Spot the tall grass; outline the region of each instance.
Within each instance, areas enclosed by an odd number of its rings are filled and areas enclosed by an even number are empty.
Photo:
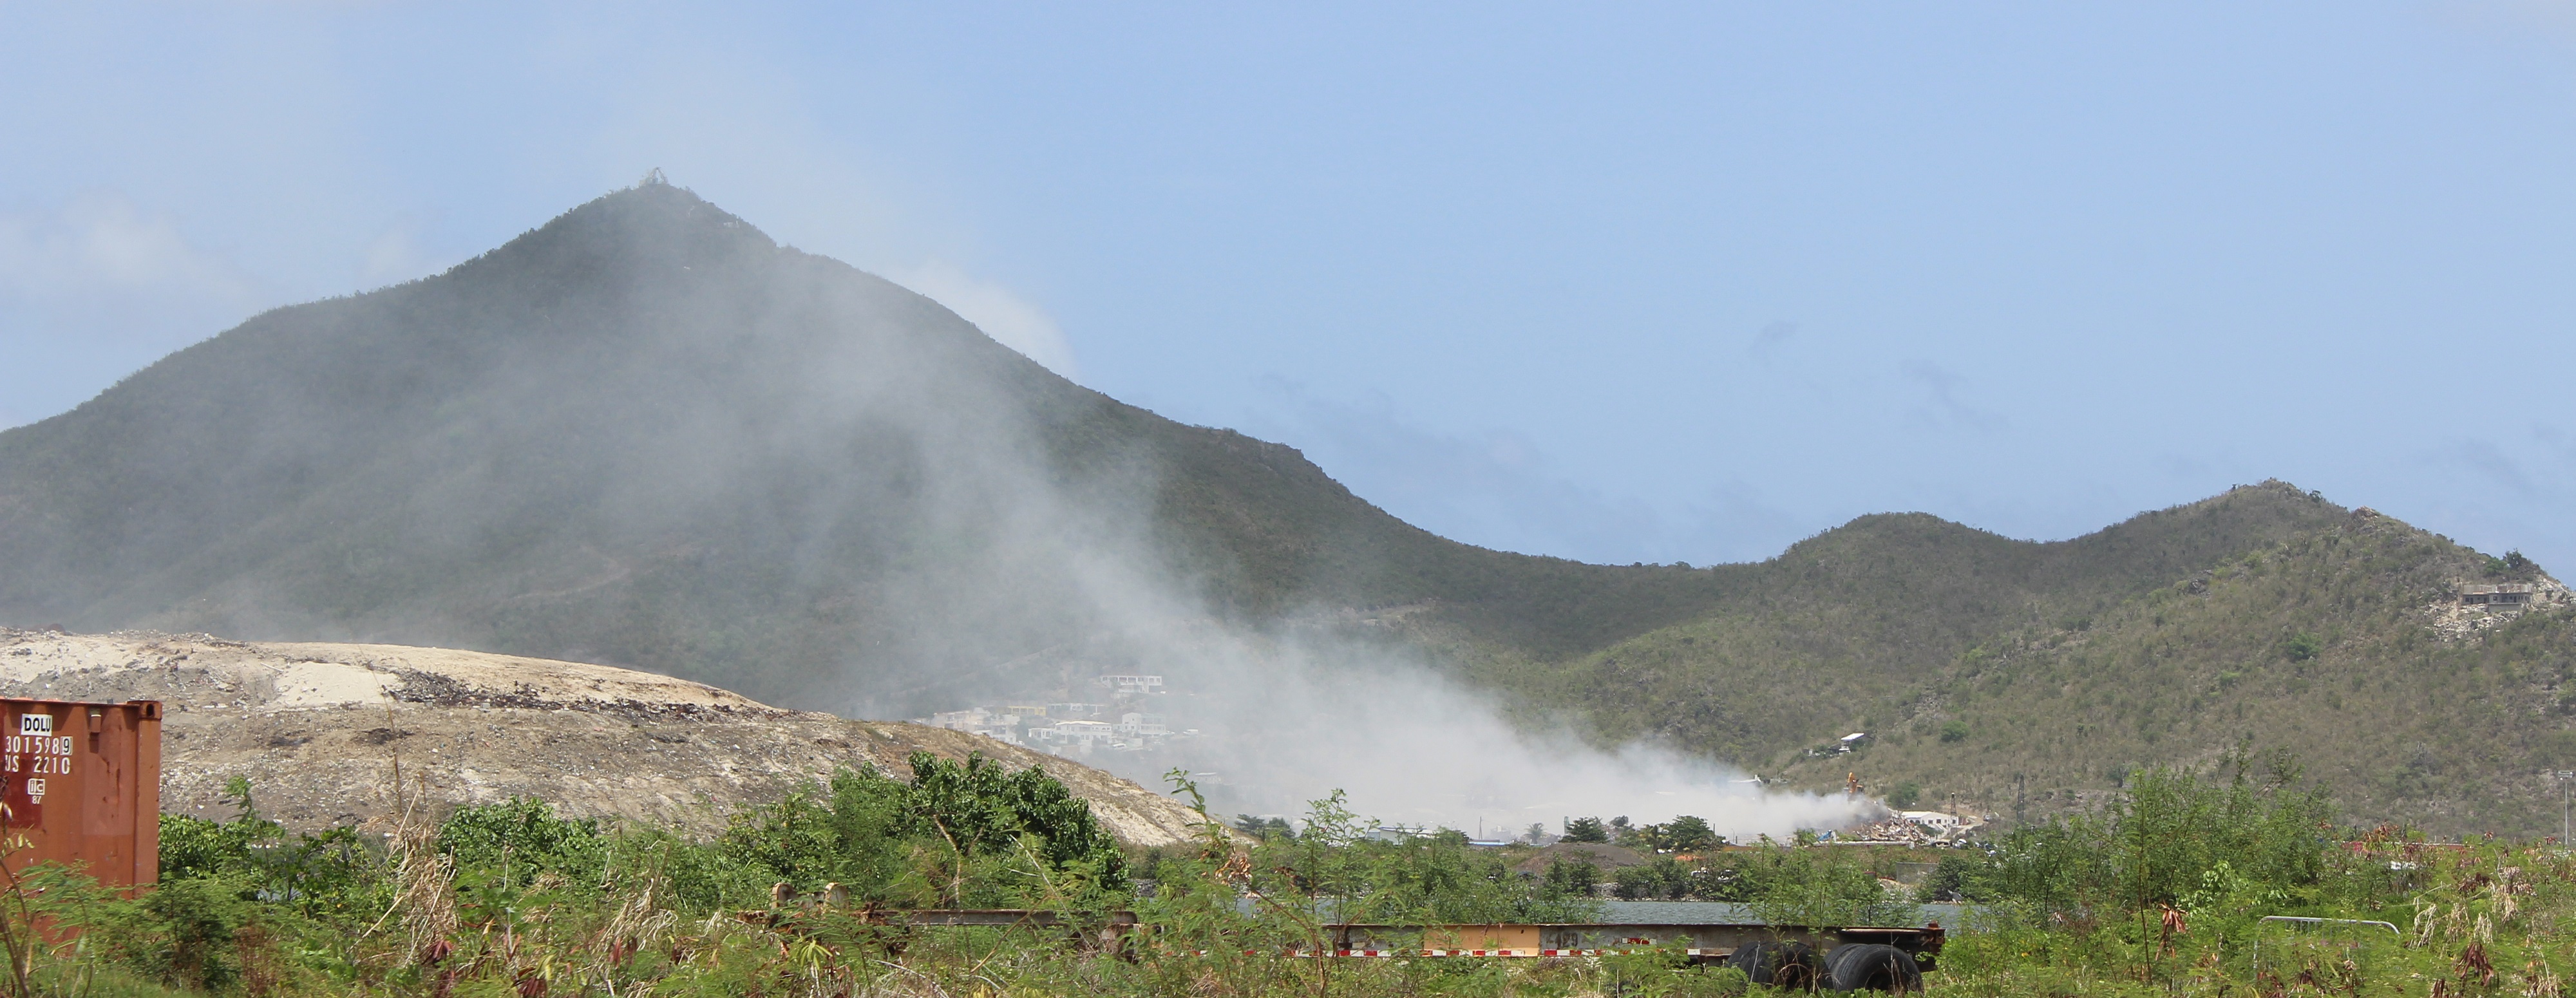
[[[1055,808],[1043,778],[924,758],[910,783],[859,772],[746,813],[713,841],[567,819],[532,800],[461,809],[433,821],[416,806],[390,838],[286,834],[247,805],[227,823],[173,817],[167,879],[151,891],[116,893],[61,867],[31,867],[0,893],[6,929],[25,943],[14,995],[696,996],[1295,995],[1747,995],[1744,977],[1664,948],[1583,960],[1319,959],[1336,921],[1412,924],[1583,920],[1595,903],[1559,877],[1521,874],[1454,835],[1375,843],[1337,796],[1318,801],[1294,832],[1252,841],[1208,820],[1191,843],[1153,852],[1107,851],[1087,813]],[[1923,889],[1974,901],[1926,987],[1956,995],[2557,996],[2576,918],[2576,860],[2555,843],[2435,843],[2395,828],[2345,829],[2291,766],[2236,757],[2214,774],[2145,770],[2106,808],[2014,832],[1983,850],[1954,852]],[[1882,921],[1899,909],[1862,853],[1824,846],[1724,851],[1684,866],[1687,882],[1748,899],[1779,922]],[[944,928],[905,924],[899,910],[960,905],[1043,909],[1063,916],[1043,926]],[[2318,929],[2265,920],[2273,914],[2347,920]],[[1106,917],[1121,909],[1139,916],[1131,928]]]

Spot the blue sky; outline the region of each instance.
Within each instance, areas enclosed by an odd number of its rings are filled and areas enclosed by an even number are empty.
[[[655,168],[787,241],[905,281],[1088,385],[1179,419],[1286,441],[1398,516],[1476,544],[1613,562],[1753,559],[1866,511],[1919,509],[2019,537],[2056,538],[2273,475],[2497,551],[2518,547],[2561,569],[2576,562],[2576,419],[2564,397],[2576,352],[2576,4],[2503,3],[2075,5],[780,5],[0,4],[0,426],[60,413],[153,359],[265,308],[431,274]]]

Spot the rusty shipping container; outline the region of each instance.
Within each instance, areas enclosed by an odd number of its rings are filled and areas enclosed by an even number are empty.
[[[5,859],[11,871],[47,861],[79,865],[105,886],[147,885],[157,881],[162,712],[160,702],[96,703],[0,698],[0,733],[5,733],[5,751],[0,753],[0,823],[12,848]]]

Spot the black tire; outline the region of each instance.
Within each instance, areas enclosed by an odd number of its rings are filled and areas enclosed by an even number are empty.
[[[1880,944],[1849,944],[1833,948],[1825,955],[1826,985],[1836,992],[1868,990],[1902,994],[1922,992],[1923,988],[1920,968],[1915,958],[1897,947]]]
[[[1758,941],[1743,944],[1730,955],[1726,965],[1744,972],[1752,983],[1786,989],[1813,990],[1824,983],[1823,963],[1814,947],[1798,942]]]

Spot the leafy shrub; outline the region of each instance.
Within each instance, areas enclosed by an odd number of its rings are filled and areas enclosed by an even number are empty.
[[[1877,874],[1849,850],[1827,847],[1780,850],[1761,856],[1738,871],[1744,882],[1743,893],[1765,920],[1780,924],[1811,925],[1905,925],[1919,916],[1908,898],[1891,894],[1881,883]]]
[[[2246,882],[2284,891],[2313,887],[2324,876],[2325,834],[2332,826],[2333,811],[2321,791],[2296,789],[2299,770],[2288,758],[2271,759],[2267,776],[2257,781],[2250,756],[2241,748],[2228,758],[2235,771],[2227,782],[2214,782],[2177,769],[2149,769],[2133,776],[2128,791],[2101,812],[2066,817],[2012,831],[1992,856],[1945,873],[1970,901],[2019,902],[2050,911],[2118,910],[2180,904],[2223,864]]]
[[[1663,823],[1638,826],[1629,838],[1634,843],[1662,852],[1684,853],[1713,849],[1723,844],[1723,839],[1716,835],[1705,819],[1691,815],[1681,815]]]
[[[1277,816],[1257,816],[1239,813],[1233,827],[1257,839],[1293,839],[1296,831],[1285,818]]]
[[[1592,862],[1578,860],[1553,859],[1548,865],[1545,877],[1545,891],[1550,895],[1560,897],[1591,897],[1600,881],[1599,870]]]
[[[1622,900],[1661,900],[1682,898],[1691,895],[1693,886],[1691,872],[1673,857],[1659,857],[1647,864],[1619,869],[1614,875],[1614,894]]]
[[[2493,578],[2516,580],[2528,580],[2538,573],[2536,564],[2518,550],[2511,550],[2501,557],[2486,557],[2483,567],[2486,575]]]
[[[223,822],[167,813],[160,815],[160,878],[163,882],[224,877],[252,895],[292,904],[309,916],[344,907],[351,909],[381,908],[384,900],[372,880],[372,868],[379,860],[375,846],[350,827],[288,836],[283,827],[258,813],[247,779],[236,777],[228,783],[222,799],[236,809],[235,817]]]
[[[443,821],[437,833],[437,849],[453,858],[462,876],[493,880],[505,887],[598,884],[606,863],[606,842],[594,820],[557,818],[550,804],[535,798],[513,798],[498,804],[460,808]]]
[[[960,764],[917,750],[909,759],[915,778],[908,791],[909,812],[916,821],[965,854],[1006,852],[1018,845],[1022,834],[1035,837],[1041,857],[1063,870],[1085,869],[1102,890],[1123,891],[1127,885],[1124,861],[1113,838],[1099,824],[1086,803],[1037,766],[1007,774],[999,764],[976,753]]]
[[[233,777],[220,798],[235,809],[235,817],[223,823],[184,815],[164,813],[159,816],[160,842],[160,877],[164,880],[187,879],[233,874],[249,874],[258,864],[253,851],[284,839],[283,827],[258,815],[252,799],[250,783],[243,777]]]
[[[721,893],[745,876],[766,877],[806,892],[837,882],[858,897],[877,900],[912,899],[953,905],[971,881],[995,907],[1031,900],[1009,893],[1022,888],[1056,892],[1055,904],[1073,896],[1117,894],[1129,888],[1125,858],[1084,801],[1036,766],[1012,773],[978,753],[959,763],[918,751],[909,759],[914,779],[909,785],[870,771],[842,770],[831,778],[826,799],[802,792],[738,815],[718,843],[716,857],[693,859],[691,891]],[[1024,848],[1046,868],[1008,874]],[[972,876],[969,867],[995,870],[995,877]]]
[[[162,884],[142,897],[141,909],[151,917],[164,946],[142,951],[157,959],[140,961],[173,983],[209,991],[229,990],[241,978],[242,965],[236,941],[257,915],[241,882],[225,877],[196,877]]]

